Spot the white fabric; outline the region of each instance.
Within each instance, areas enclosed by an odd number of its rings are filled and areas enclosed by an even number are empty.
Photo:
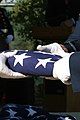
[[[2,52],[0,55],[0,77],[5,78],[14,78],[12,79],[18,78],[16,79],[21,78],[27,77],[26,76],[20,73],[12,71],[12,70],[7,67],[5,63],[6,63],[6,59],[11,56],[15,55],[17,52],[17,50],[13,51],[15,52],[6,52],[8,53]]]
[[[70,79],[69,81],[70,75],[69,62],[70,55],[72,54],[72,53],[68,55],[67,56],[62,58],[56,62],[54,63],[53,76],[55,79],[59,79],[65,84],[70,85],[71,83]]]

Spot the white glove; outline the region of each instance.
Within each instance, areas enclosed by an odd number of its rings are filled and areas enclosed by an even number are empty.
[[[5,78],[13,78],[13,79],[17,78],[21,78],[28,77],[20,73],[16,72],[13,71],[6,66],[6,60],[7,58],[12,56],[16,54],[17,52],[17,50],[12,51],[14,52],[4,52],[0,53],[0,77]]]
[[[66,53],[58,43],[53,43],[51,44],[42,46],[40,45],[37,46],[37,50],[44,51],[45,52],[49,52],[53,54],[60,55],[62,57],[64,57],[70,54],[68,53]]]
[[[52,44],[44,45],[39,45],[37,46],[37,50],[46,52],[50,52],[52,48],[53,44],[52,42]]]
[[[70,79],[70,72],[69,65],[69,61],[70,55],[72,54],[72,53],[67,56],[62,58],[54,63],[53,73],[53,77],[56,79],[60,79],[63,83],[68,85],[72,83],[71,82],[69,79]]]

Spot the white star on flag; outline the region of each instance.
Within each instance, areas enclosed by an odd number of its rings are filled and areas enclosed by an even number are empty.
[[[50,60],[53,58],[48,58],[46,59],[38,59],[38,61],[39,61],[35,67],[36,68],[40,66],[41,65],[45,68],[46,68],[46,64],[49,62],[55,62]]]
[[[9,110],[5,110],[10,113],[10,117],[15,117],[15,114],[18,113],[14,111],[10,109]]]
[[[25,56],[26,53],[24,53],[20,55],[14,55],[15,59],[14,64],[15,67],[18,62],[22,67],[23,65],[23,60],[26,58],[32,57],[30,56]]]
[[[68,118],[70,117],[67,117],[63,120],[72,120]]]
[[[29,112],[28,116],[30,116],[31,114],[31,116],[35,114],[36,112],[37,114],[37,112],[30,108],[26,110],[30,111]]]

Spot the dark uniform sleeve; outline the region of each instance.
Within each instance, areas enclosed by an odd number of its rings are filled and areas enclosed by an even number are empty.
[[[69,63],[70,69],[71,80],[72,86],[74,92],[80,92],[80,52],[77,52],[73,53],[70,57]]]
[[[80,16],[77,22],[76,20],[76,25],[74,30],[72,34],[70,34],[70,35],[67,40],[66,40],[64,44],[66,48],[67,48],[69,52],[73,52],[80,51]]]

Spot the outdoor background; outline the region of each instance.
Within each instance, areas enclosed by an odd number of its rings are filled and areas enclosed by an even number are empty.
[[[32,28],[36,26],[46,26],[45,14],[47,5],[47,0],[17,0],[14,6],[12,6],[4,7],[7,9],[8,15],[14,30],[14,34],[15,38],[14,41],[12,41],[10,45],[10,49],[22,49],[27,50],[25,49],[31,50],[35,50],[37,45],[37,43],[36,39],[33,38],[32,33]],[[33,104],[40,106],[42,106],[44,99],[45,95],[44,97],[44,83],[43,85],[44,80],[42,78],[33,76],[34,80],[34,90],[35,90],[34,94],[35,98],[35,103]],[[71,115],[75,116],[75,117],[80,119],[80,113],[71,113]]]

